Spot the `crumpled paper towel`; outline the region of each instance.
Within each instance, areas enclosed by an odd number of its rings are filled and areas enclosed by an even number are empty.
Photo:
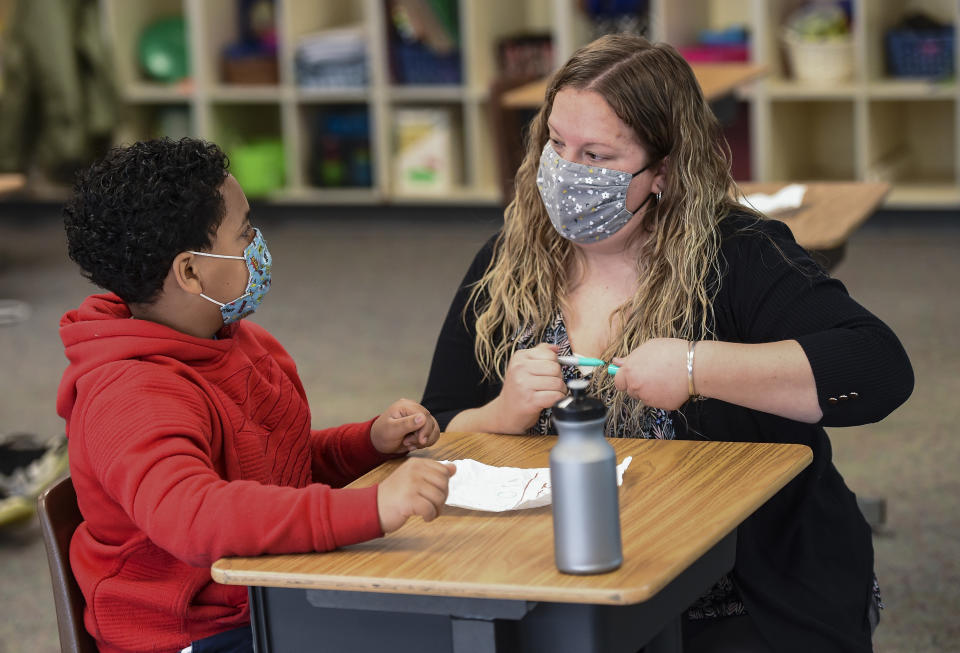
[[[772,195],[756,193],[742,197],[740,203],[753,208],[760,212],[768,215],[800,207],[807,188],[804,184],[789,184]]]
[[[551,504],[550,468],[520,468],[491,466],[472,459],[462,459],[451,461],[440,461],[454,464],[458,470],[450,480],[446,505],[482,511],[499,512],[540,507]],[[623,474],[632,461],[632,456],[627,456],[617,467],[617,485],[622,485]]]

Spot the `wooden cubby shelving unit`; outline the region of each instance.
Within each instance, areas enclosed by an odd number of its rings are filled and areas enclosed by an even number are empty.
[[[114,47],[121,92],[130,109],[120,139],[142,137],[152,114],[165,105],[180,105],[189,113],[191,134],[206,138],[221,138],[246,124],[282,138],[286,149],[287,182],[272,200],[326,203],[496,203],[500,201],[491,124],[488,117],[489,88],[496,75],[495,46],[498,38],[527,29],[552,32],[557,64],[592,37],[577,0],[460,0],[459,11],[464,83],[453,86],[405,86],[392,83],[389,73],[385,0],[278,0],[280,84],[273,86],[223,85],[218,76],[219,51],[235,37],[235,0],[101,0]],[[886,206],[939,208],[960,206],[960,88],[955,79],[939,82],[890,78],[885,73],[883,35],[905,12],[920,9],[955,25],[960,21],[960,3],[955,0],[853,0],[855,71],[852,81],[839,85],[803,84],[787,76],[780,40],[783,17],[798,4],[795,0],[652,0],[650,21],[653,38],[680,45],[692,42],[699,29],[741,23],[751,31],[753,62],[768,65],[770,74],[738,93],[749,108],[752,176],[757,181],[806,180],[884,180],[893,184]],[[459,183],[443,196],[403,194],[392,186],[390,168],[393,158],[392,110],[405,106],[451,107],[459,140]],[[309,115],[330,105],[358,105],[368,110],[371,134],[372,185],[367,188],[318,188],[311,185],[305,170],[311,140]],[[370,35],[368,54],[370,84],[361,88],[301,89],[294,83],[293,47],[299,37],[312,31],[361,23]],[[143,81],[135,63],[136,36],[149,20],[172,13],[185,14],[194,62],[190,86],[166,86]]]

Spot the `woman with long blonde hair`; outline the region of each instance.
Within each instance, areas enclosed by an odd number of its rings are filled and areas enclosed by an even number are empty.
[[[744,651],[869,651],[880,604],[869,529],[830,458],[830,445],[823,427],[877,422],[907,399],[914,383],[910,363],[894,333],[858,304],[797,245],[787,227],[740,206],[730,172],[728,148],[690,67],[671,46],[630,35],[609,35],[581,48],[550,80],[542,108],[534,118],[503,228],[478,253],[457,293],[439,337],[423,401],[444,430],[553,434],[549,409],[566,395],[567,380],[588,377],[594,393],[608,405],[608,436],[799,442],[814,449],[814,464],[738,529],[737,566],[689,609],[684,638],[690,651],[733,645]],[[597,358],[620,365],[616,376],[569,364],[571,355]]]

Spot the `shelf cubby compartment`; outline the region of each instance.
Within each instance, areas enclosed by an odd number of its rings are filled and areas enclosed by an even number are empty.
[[[465,184],[475,189],[476,199],[480,202],[484,196],[494,201],[500,199],[503,191],[494,139],[489,136],[504,126],[495,124],[489,105],[489,99],[478,103],[469,102],[465,104],[464,155],[464,167],[463,176]],[[521,144],[525,140],[526,126],[518,122],[516,127],[520,130],[516,137]]]
[[[300,148],[301,160],[299,161],[304,188],[312,192],[322,190],[364,189],[371,190],[375,187],[372,158],[371,115],[369,106],[365,104],[311,104],[299,106],[300,129],[304,136]]]
[[[753,18],[750,0],[731,0],[724,2],[697,1],[688,3],[674,2],[652,3],[655,7],[652,26],[656,34],[655,39],[665,41],[682,50],[698,44],[700,33],[704,30],[723,30],[739,26],[746,28],[748,32]],[[699,56],[706,62],[707,58],[719,55],[718,51],[699,50]],[[748,47],[753,36],[751,33],[748,37]]]
[[[164,136],[175,139],[191,136],[196,132],[192,107],[186,103],[163,102],[150,104],[143,103],[129,104],[123,107],[114,137],[115,144],[130,144],[139,141],[157,138]]]
[[[123,97],[153,101],[163,101],[166,97],[173,101],[181,101],[192,91],[192,84],[188,81],[169,83],[152,78],[140,64],[141,39],[145,30],[159,21],[179,17],[184,19],[186,32],[185,39],[189,44],[192,26],[187,18],[183,0],[145,0],[134,2],[126,0],[104,0],[101,4],[103,8],[106,26],[112,41],[111,46],[114,52],[115,70],[118,86]],[[196,57],[192,57],[186,66],[191,75],[196,63]]]
[[[956,89],[956,81],[943,79],[900,77],[893,76],[888,69],[887,34],[891,28],[895,28],[906,15],[920,12],[945,24],[957,24],[959,9],[954,0],[885,0],[881,2],[862,1],[865,26],[865,53],[866,75],[873,95],[899,95],[904,97],[927,94],[942,94]]]
[[[390,136],[390,165],[387,171],[391,195],[405,200],[448,198],[470,192],[465,185],[464,145],[463,138],[464,111],[462,103],[393,103],[388,109]]]
[[[262,197],[284,192],[287,177],[285,145],[282,136],[280,105],[275,104],[218,103],[211,106],[211,138],[227,153],[231,163],[231,171],[240,183],[248,197]]]
[[[869,145],[866,176],[870,180],[886,181],[905,190],[911,187],[932,189],[953,187],[956,194],[957,178],[956,149],[950,146],[957,141],[956,107],[954,102],[942,100],[883,100],[870,102],[868,112]]]
[[[331,101],[338,102],[369,93],[373,77],[373,63],[377,54],[377,46],[370,37],[370,21],[363,8],[370,2],[286,2],[282,16],[284,40],[281,44],[282,79],[287,83],[297,86],[299,93],[311,99],[322,100],[325,95],[333,96]],[[306,50],[316,52],[319,47],[324,56],[306,58],[300,51],[308,43]]]
[[[552,15],[544,2],[518,2],[514,0],[490,0],[484,3],[460,2],[465,81],[473,98],[486,99],[492,84],[505,76],[501,68],[499,47],[504,39],[540,36],[548,36],[554,42]],[[546,66],[552,70],[556,64],[551,56]],[[527,63],[535,70],[535,61],[527,59]],[[555,51],[555,43],[551,43],[551,51]],[[530,73],[532,78],[538,73]]]
[[[255,100],[258,96],[276,92],[279,81],[279,64],[276,50],[279,45],[280,33],[279,19],[280,3],[268,2],[263,3],[249,2],[243,3],[236,0],[203,0],[191,15],[197,16],[198,28],[204,36],[193,43],[200,54],[198,65],[198,76],[212,89],[214,98],[230,99],[229,90],[236,86]],[[269,16],[252,17],[260,12],[272,12],[276,30],[272,37],[257,33],[253,25],[260,20],[268,22]],[[261,44],[271,39],[275,41],[273,51],[252,43]],[[233,56],[228,58],[227,53],[233,49]],[[248,11],[247,16],[240,13],[244,10]]]
[[[863,34],[858,25],[862,11],[859,2],[849,3],[852,29],[848,48],[844,49],[835,43],[821,48],[816,45],[802,45],[798,48],[789,46],[784,39],[785,28],[793,12],[800,8],[804,3],[793,0],[754,0],[755,14],[758,18],[759,28],[755,37],[759,42],[754,45],[754,59],[770,66],[767,81],[772,97],[781,97],[817,95],[827,97],[849,95],[863,74],[859,53],[862,47]],[[849,79],[842,81],[820,81],[816,78],[802,79],[797,74],[798,64],[793,61],[798,57],[805,57],[808,64],[805,68],[814,70],[819,69],[833,77],[840,71],[852,68]]]
[[[394,14],[398,9],[388,0],[382,0],[382,31],[385,53],[387,78],[393,87],[462,88],[466,82],[465,67],[464,32],[461,20],[461,2],[457,0],[446,0],[432,4],[432,23],[436,28],[431,30],[432,38],[419,40],[400,33],[408,31],[398,26],[404,21]]]
[[[820,180],[851,180],[856,178],[854,134],[854,105],[853,101],[831,100],[811,101],[778,101],[771,104],[771,123],[769,148],[771,153],[767,178],[771,180],[809,181]]]

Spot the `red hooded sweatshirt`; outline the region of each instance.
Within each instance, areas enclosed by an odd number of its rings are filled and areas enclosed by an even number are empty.
[[[311,431],[311,417],[303,388],[290,355],[263,328],[244,320],[223,329],[216,339],[197,338],[153,322],[133,319],[126,304],[114,294],[94,295],[62,318],[60,332],[69,362],[58,391],[57,412],[66,420],[71,473],[84,519],[71,541],[70,562],[86,601],[85,624],[103,651],[176,651],[201,638],[249,623],[246,587],[218,585],[211,580],[209,566],[220,557],[322,551],[382,536],[374,487],[359,489],[330,489],[353,480],[386,459],[371,445],[370,422]]]

